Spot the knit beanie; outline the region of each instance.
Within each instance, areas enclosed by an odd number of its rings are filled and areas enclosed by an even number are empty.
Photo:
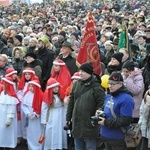
[[[76,40],[80,39],[79,38],[79,34],[77,32],[73,32],[72,34],[71,32],[71,37],[72,35],[75,36]]]
[[[91,75],[93,74],[93,66],[91,62],[86,62],[88,63],[83,63],[80,67],[79,69],[82,70]]]
[[[20,43],[22,43],[22,36],[21,35],[17,35],[14,37],[20,41]]]
[[[59,35],[62,35],[65,39],[66,37],[66,32],[64,31],[60,31]]]
[[[128,60],[123,64],[122,68],[126,68],[127,70],[132,71],[134,70],[135,65],[133,61]]]
[[[123,78],[120,72],[112,72],[109,78],[109,81],[118,82],[123,82]]]
[[[112,58],[115,58],[120,64],[122,61],[123,53],[119,52],[115,53],[112,55]]]
[[[35,59],[37,58],[36,54],[32,53],[28,53],[24,56],[27,57],[29,56]]]

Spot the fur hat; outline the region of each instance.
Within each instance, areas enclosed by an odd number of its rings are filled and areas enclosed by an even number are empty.
[[[82,70],[91,75],[93,74],[93,66],[91,62],[85,62],[87,63],[83,63],[80,67],[79,69]]]

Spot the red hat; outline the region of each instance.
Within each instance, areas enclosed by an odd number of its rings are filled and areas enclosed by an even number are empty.
[[[6,78],[2,78],[2,83],[4,86],[7,94],[10,96],[14,97],[18,99],[17,95],[16,94],[14,86],[15,84],[12,79],[11,77],[4,77]]]
[[[28,68],[24,69],[22,73],[23,73],[21,78],[20,81],[18,88],[18,90],[23,90],[25,83],[25,73],[30,73],[31,75],[31,79],[30,80],[36,79],[35,78],[35,73],[33,69],[31,68]]]
[[[63,60],[57,59],[53,62],[54,65],[58,65],[62,66],[66,64],[62,61]]]
[[[75,79],[81,79],[80,74],[79,76],[79,72],[75,72],[71,78],[72,80]]]
[[[60,67],[59,73],[58,71],[57,73],[54,69],[54,67],[52,71],[51,77],[56,79],[60,84],[63,88],[65,92],[68,87],[69,85],[70,87],[71,81],[71,76],[69,70],[65,64],[62,60],[58,59],[59,60],[56,60],[52,63],[55,65],[59,65]]]
[[[30,83],[28,84],[32,84],[34,89],[34,94],[32,106],[33,110],[36,114],[40,114],[41,112],[41,107],[43,95],[43,93],[41,89],[41,86],[39,80],[33,80],[28,82]]]
[[[47,82],[47,86],[43,96],[43,101],[45,101],[45,103],[50,104],[54,103],[53,102],[53,90],[51,90],[55,87],[59,86],[60,88],[59,93],[61,94],[59,94],[61,99],[63,99],[65,96],[64,92],[61,87],[59,82],[57,82],[57,80],[53,78],[50,78]]]
[[[16,69],[15,71],[14,68],[9,68],[6,70],[6,74],[5,77],[8,77],[14,74],[18,74],[17,73]]]

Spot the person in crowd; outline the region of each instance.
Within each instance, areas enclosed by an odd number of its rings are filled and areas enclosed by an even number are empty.
[[[41,80],[42,70],[42,65],[43,65],[41,60],[37,59],[37,57],[35,53],[27,53],[25,56],[25,62],[23,68],[24,68],[28,67],[33,68],[34,71],[36,76],[38,76],[39,80]]]
[[[3,77],[5,77],[6,70],[9,68],[8,63],[8,58],[6,54],[0,54],[0,79]]]
[[[44,146],[44,150],[53,149],[53,150],[62,149],[67,149],[67,134],[63,127],[65,124],[65,111],[63,99],[64,99],[65,94],[61,87],[60,83],[55,79],[54,78],[50,78],[47,83],[47,86],[43,96],[43,99],[41,113],[41,122],[43,125],[45,129],[45,137]]]
[[[18,36],[17,34],[14,38],[14,45],[17,46],[22,46],[22,40],[23,40],[22,36],[18,34]]]
[[[21,112],[20,108],[21,110],[20,105],[21,104],[20,101],[19,102],[16,107],[17,107],[17,144],[21,144],[22,135],[21,124]],[[17,94],[18,90],[19,81],[20,81],[18,76],[17,75],[17,71],[13,68],[9,68],[6,70],[6,74],[5,77],[11,77],[14,84],[14,86],[16,94]]]
[[[20,79],[19,85],[18,86],[18,90],[17,94],[19,99],[21,102],[21,125],[22,135],[23,139],[26,139],[27,135],[26,126],[27,126],[26,122],[27,124],[27,118],[23,112],[22,107],[22,103],[23,97],[27,89],[29,82],[30,81],[34,80],[35,79],[36,79],[34,70],[31,68],[25,68],[22,73],[22,75]]]
[[[38,41],[36,38],[31,38],[29,41],[29,46],[27,50],[27,53],[35,53],[36,49],[37,51],[38,49],[37,45]]]
[[[14,46],[14,44],[13,37],[9,37],[11,38],[8,38],[7,43],[8,51],[8,55],[11,59],[12,58],[12,54]]]
[[[22,103],[22,109],[25,115],[28,119],[27,126],[27,139],[28,149],[30,150],[34,150],[34,149],[38,150],[42,150],[42,146],[38,141],[41,134],[41,129],[42,129],[40,116],[41,114],[41,109],[43,94],[39,81],[40,80],[31,80],[33,81],[29,81],[27,90],[26,91],[23,98]]]
[[[54,55],[53,51],[51,51],[47,49],[46,48],[46,44],[50,41],[45,37],[44,36],[39,39],[38,40],[38,45],[37,43],[38,49],[35,53],[37,55],[37,59],[41,60],[43,64],[42,68],[41,83],[42,90],[44,90],[46,85],[46,83],[49,78],[51,74],[51,70],[53,63],[54,59]]]
[[[122,64],[128,60],[130,60],[130,56],[128,51],[127,48],[122,48],[118,50],[120,51],[119,52],[123,53],[122,62]]]
[[[135,105],[132,116],[133,118],[133,123],[137,123],[139,119],[139,115],[140,107],[142,101],[144,89],[144,85],[142,73],[140,69],[136,67],[135,66],[134,62],[129,60],[125,62],[122,67],[122,71],[123,75],[124,83],[126,87],[133,95],[133,97]]]
[[[110,62],[111,58],[111,57],[114,53],[114,51],[112,41],[108,40],[104,43],[104,44],[106,51],[106,52],[105,56],[108,62]]]
[[[122,130],[121,131],[121,127],[125,128],[126,131],[132,120],[132,114],[134,107],[134,101],[132,95],[126,88],[123,83],[123,78],[121,74],[121,72],[113,72],[110,76],[108,81],[110,93],[107,94],[106,97],[104,104],[104,110],[105,116],[99,117],[98,125],[99,123],[101,127],[100,130],[101,138],[104,142],[107,150],[113,150],[111,149],[117,150],[121,150],[119,149],[126,150],[127,150],[124,140],[124,134]],[[113,114],[114,112],[115,116]]]
[[[145,88],[144,93],[148,90],[148,88],[150,85],[150,77],[149,79],[150,75],[150,45],[147,45],[147,57],[146,57],[144,62],[145,64],[145,65],[142,71],[143,78],[144,80],[144,84]]]
[[[1,39],[4,44],[7,45],[7,41],[11,34],[11,30],[7,28],[6,27],[3,31],[2,38]]]
[[[0,121],[1,119],[0,128],[0,147],[3,148],[15,148],[17,145],[17,121],[16,106],[19,102],[19,101],[16,94],[14,87],[14,85],[13,81],[11,77],[4,77],[6,78],[2,78],[2,82],[3,90],[0,95]]]
[[[74,50],[72,48],[72,44],[70,42],[66,41],[62,44],[62,46],[60,50],[60,54],[58,58],[64,61],[69,70],[69,71],[71,75],[72,76],[76,71],[77,73],[78,68],[76,64],[76,58],[73,56],[76,54],[72,54],[75,52],[73,52]]]
[[[8,49],[7,44],[6,46],[0,38],[0,54],[4,54],[8,55]]]
[[[144,100],[143,98],[140,108],[140,116],[138,124],[140,124],[141,128],[142,136],[142,141],[140,150],[150,150],[150,87],[146,92],[144,96]]]
[[[93,68],[92,63],[85,63],[80,66],[79,71],[79,72],[81,79],[74,83],[74,85],[70,94],[70,99],[68,105],[66,117],[66,124],[70,125],[71,121],[72,121],[72,133],[74,137],[75,149],[76,150],[80,149],[84,149],[84,145],[86,150],[96,150],[96,139],[99,135],[97,131],[98,131],[98,125],[97,123],[94,127],[91,123],[91,116],[93,116],[98,109],[102,109],[105,96],[105,94],[97,79],[93,74]]]
[[[55,44],[54,42],[54,45],[56,49],[55,52],[57,57],[59,55],[61,47],[62,47],[62,45],[66,39],[66,32],[62,30],[63,31],[60,31],[58,36],[58,40]]]
[[[111,57],[111,61],[109,62],[105,72],[105,74],[110,74],[114,71],[121,71],[122,67],[122,63],[123,53],[119,52],[118,53],[114,53]]]
[[[58,59],[54,60],[53,64],[53,68],[51,73],[51,77],[56,79],[60,84],[62,87],[62,88],[64,91],[64,93],[69,86],[70,86],[71,82],[71,76],[69,71],[66,65],[62,60]]]
[[[12,65],[15,70],[17,70],[17,74],[20,75],[23,67],[24,62],[24,58],[25,54],[22,48],[23,47],[16,47],[13,49],[12,56]]]

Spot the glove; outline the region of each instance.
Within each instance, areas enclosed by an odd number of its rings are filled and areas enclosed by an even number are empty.
[[[34,119],[36,117],[35,114],[27,114],[27,117],[31,119]]]
[[[12,119],[13,118],[8,118],[6,121],[6,125],[7,127],[11,125]]]

